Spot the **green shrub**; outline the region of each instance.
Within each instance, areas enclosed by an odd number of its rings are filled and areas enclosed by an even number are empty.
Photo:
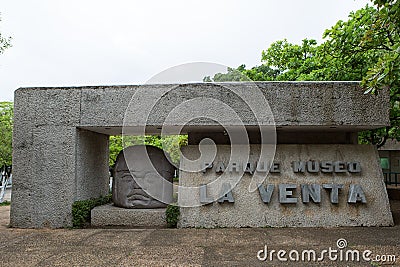
[[[102,205],[109,203],[111,203],[111,194],[98,198],[94,198],[86,200],[77,201],[73,203],[72,208],[72,217],[73,227],[76,228],[80,228],[91,225],[90,224],[91,215],[91,211],[94,207]]]
[[[8,206],[12,203],[9,201],[4,201],[0,203],[0,206]]]
[[[171,204],[167,206],[166,212],[166,216],[167,226],[170,228],[176,228],[179,220],[180,212],[179,206],[178,206],[175,204]]]

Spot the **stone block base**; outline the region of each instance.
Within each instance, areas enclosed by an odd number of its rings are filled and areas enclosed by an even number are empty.
[[[159,228],[166,227],[166,222],[165,209],[127,209],[116,207],[112,204],[108,204],[94,208],[91,212],[91,225],[97,227],[116,226],[120,227],[147,228]]]

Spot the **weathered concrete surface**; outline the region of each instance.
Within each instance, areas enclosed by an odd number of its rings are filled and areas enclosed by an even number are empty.
[[[31,128],[25,128],[18,121],[18,114],[15,119],[13,151],[13,188],[11,214],[11,224],[15,226],[24,227],[59,227],[70,225],[71,219],[71,205],[76,199],[76,153],[74,141],[76,137],[76,128],[65,126],[35,126]]]
[[[76,164],[76,200],[83,200],[104,195],[109,189],[109,180],[104,178],[109,176],[109,170],[103,167],[109,165],[109,137],[106,135],[81,129],[77,129]]]
[[[298,228],[199,229],[83,229],[77,230],[59,229],[55,230],[41,229],[19,229],[7,228],[5,224],[9,218],[9,207],[0,207],[0,258],[1,266],[7,267],[22,266],[147,266],[282,266],[400,266],[400,228],[398,219],[395,227]],[[276,259],[272,262],[260,262],[256,257],[257,252],[267,245],[269,249],[301,250],[310,249],[321,251],[330,247],[336,249],[336,241],[340,238],[345,238],[348,243],[348,248],[362,250],[368,249],[372,251],[374,256],[392,254],[396,255],[397,262],[385,265],[379,263],[330,261],[326,258],[321,262],[280,262]],[[400,219],[400,202],[392,201],[392,209],[396,218]]]
[[[151,209],[128,209],[117,207],[111,204],[95,207],[91,212],[91,225],[95,227],[115,226],[136,227],[146,227],[151,228],[166,227],[166,221],[165,208]]]
[[[388,197],[379,164],[377,151],[373,146],[367,145],[277,145],[274,162],[281,163],[281,174],[269,174],[264,184],[274,184],[275,188],[271,198],[271,202],[267,204],[263,203],[258,190],[249,193],[250,174],[245,174],[238,184],[233,188],[232,193],[235,203],[220,203],[216,202],[206,205],[195,207],[180,207],[181,213],[180,227],[204,227],[208,228],[221,227],[322,227],[349,226],[388,226],[393,224]],[[362,172],[353,174],[347,173],[294,173],[291,166],[293,161],[309,161],[307,160],[323,161],[361,162]],[[209,170],[204,174],[200,172],[180,172],[180,185],[185,187],[198,186],[215,181],[219,175],[215,171]],[[300,184],[321,184],[321,203],[302,203]],[[296,204],[283,204],[278,202],[278,184],[294,184],[298,187],[294,192],[294,197],[298,198]],[[348,204],[349,184],[357,184],[361,185],[366,195],[367,203]],[[333,205],[330,201],[329,191],[322,189],[322,184],[343,184],[344,188],[339,193],[339,203]],[[217,146],[218,150],[214,163],[221,162],[228,163],[231,146]],[[180,206],[185,205],[186,198],[190,199],[191,203],[200,203],[200,193],[198,189],[186,196],[178,192]],[[187,146],[182,151],[185,156],[191,159],[199,156],[198,146]],[[257,162],[260,149],[259,145],[251,145],[250,150],[249,162]],[[216,185],[213,193],[212,187],[208,184],[209,196],[217,194],[220,190]],[[232,173],[226,172],[222,179],[231,179]]]
[[[254,83],[206,83],[128,86],[97,86],[53,88],[22,88],[15,91],[16,112],[35,125],[39,123],[47,125],[52,122],[70,123],[105,133],[114,132],[121,128],[126,110],[135,93],[141,90],[148,92],[148,98],[157,93],[161,95],[158,104],[153,108],[150,118],[140,113],[134,115],[131,126],[162,125],[166,117],[172,109],[184,101],[196,98],[204,98],[217,99],[231,106],[243,121],[244,125],[253,126],[259,125],[246,103],[239,97],[239,93],[250,96],[256,87],[260,90],[270,105],[277,126],[331,126],[356,128],[374,128],[388,125],[389,97],[387,93],[383,92],[376,96],[365,94],[357,82],[258,82]],[[220,126],[217,122],[209,120],[196,120],[188,124],[194,126]],[[51,100],[52,104],[45,107],[36,108],[41,102]],[[181,125],[182,121],[178,117],[176,121],[170,121],[174,125]],[[70,109],[69,103],[78,109]],[[264,121],[270,121],[270,118],[260,118]],[[44,116],[51,111],[51,117]],[[142,103],[146,103],[146,99],[141,99]],[[104,127],[115,127],[110,129]]]
[[[13,188],[11,214],[11,225],[21,227],[63,227],[72,225],[71,206],[74,201],[104,195],[108,192],[108,136],[79,129],[81,106],[81,90],[50,89],[48,90],[17,90],[15,96],[13,142]]]

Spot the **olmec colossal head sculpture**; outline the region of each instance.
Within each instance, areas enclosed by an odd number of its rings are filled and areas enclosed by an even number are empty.
[[[115,206],[126,208],[163,208],[172,202],[173,186],[172,184],[175,171],[175,167],[171,164],[165,155],[163,150],[149,145],[139,145],[128,147],[121,151],[117,157],[113,173],[112,195],[113,201]]]

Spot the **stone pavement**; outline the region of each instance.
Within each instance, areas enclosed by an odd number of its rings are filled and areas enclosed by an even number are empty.
[[[348,245],[343,251],[350,249],[356,249],[362,252],[367,249],[372,251],[374,256],[379,255],[396,255],[396,264],[387,264],[382,266],[400,266],[400,201],[392,201],[391,205],[395,216],[396,226],[377,228],[373,227],[313,228],[277,228],[207,229],[59,229],[55,230],[45,229],[38,230],[26,229],[12,229],[7,227],[9,216],[9,207],[0,207],[0,266],[381,266],[379,263],[330,261],[326,253],[324,262],[282,262],[278,261],[275,253],[273,262],[262,262],[257,259],[257,252],[268,245],[268,250],[286,250],[288,254],[293,249],[300,251],[313,249],[319,253],[324,249],[337,249],[336,241],[340,238],[346,239]]]
[[[4,201],[11,201],[11,192],[12,192],[11,188],[10,188],[6,189],[6,191],[4,197]]]

